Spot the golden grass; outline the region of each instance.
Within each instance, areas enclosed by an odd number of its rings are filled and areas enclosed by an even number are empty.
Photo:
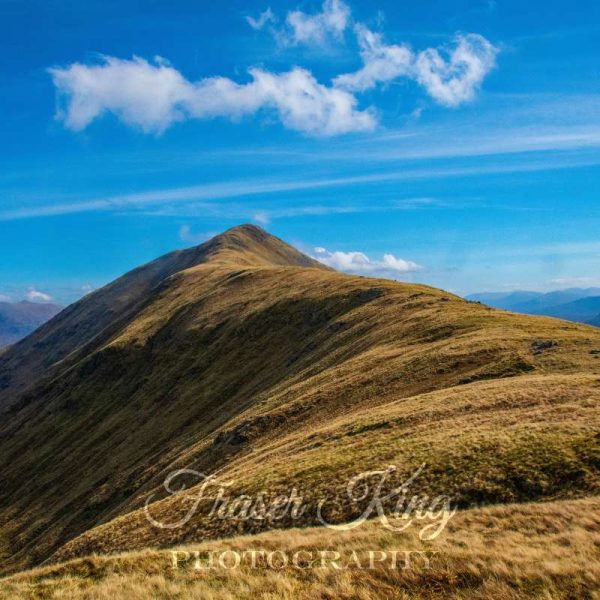
[[[301,550],[326,549],[343,553],[352,548],[386,552],[411,550],[426,552],[430,560],[429,569],[423,560],[413,558],[409,569],[391,569],[389,560],[369,568],[337,570],[326,561],[325,568],[299,570],[295,568],[273,569],[259,559],[256,569],[246,565],[234,570],[217,567],[209,571],[195,571],[193,560],[180,562],[177,569],[173,569],[171,550],[154,550],[111,556],[92,556],[16,575],[0,582],[0,600],[38,599],[101,600],[124,598],[128,600],[171,599],[232,599],[252,598],[268,600],[351,599],[372,600],[378,598],[400,599],[515,600],[523,598],[585,600],[599,598],[600,585],[600,498],[589,498],[584,500],[497,506],[460,512],[452,519],[443,535],[432,542],[423,543],[412,529],[399,533],[386,532],[378,522],[369,522],[354,531],[334,532],[323,528],[299,529],[207,542],[176,549],[201,552],[231,550],[239,552],[251,550],[284,551],[290,555]]]
[[[344,275],[319,267],[282,242],[242,229],[227,233],[204,247],[171,255],[127,275],[81,303],[43,335],[26,343],[27,352],[11,349],[3,365],[18,370],[22,360],[33,369],[56,333],[61,340],[59,354],[73,352],[18,397],[0,424],[0,531],[4,538],[5,570],[23,569],[49,559],[181,543],[207,536],[217,537],[239,533],[224,524],[200,519],[172,535],[153,528],[138,510],[150,492],[158,492],[166,474],[182,465],[235,478],[240,492],[268,487],[274,493],[292,483],[305,490],[310,503],[325,495],[332,497],[335,519],[345,520],[353,511],[338,494],[352,474],[393,463],[405,474],[424,461],[429,464],[419,489],[427,493],[448,493],[462,504],[579,497],[598,491],[598,410],[600,329],[555,320],[496,311],[430,287]],[[183,510],[174,497],[153,504],[155,514],[171,521]],[[108,328],[96,331],[114,297],[118,311]]]
[[[598,469],[600,462],[599,413],[600,386],[597,378],[574,376],[532,376],[498,381],[487,381],[417,396],[348,415],[277,438],[258,439],[253,451],[233,458],[219,473],[219,481],[234,481],[235,493],[255,494],[260,490],[268,490],[272,497],[296,487],[310,509],[299,524],[315,525],[316,505],[321,498],[328,498],[331,521],[344,522],[364,507],[349,502],[346,493],[346,482],[355,474],[395,464],[399,471],[389,484],[400,484],[422,463],[428,464],[415,483],[412,492],[434,496],[444,493],[460,504],[510,502],[539,498],[567,497],[600,492]],[[150,525],[143,510],[134,511],[81,535],[65,545],[56,556],[61,559],[97,552],[102,553],[159,545],[173,545],[190,540],[256,531],[274,524],[223,520],[207,517],[211,504],[207,501],[184,527],[174,530],[159,530]],[[189,509],[198,490],[193,488],[188,492],[152,504],[152,516],[166,523],[178,521]],[[291,527],[299,521],[283,520],[274,526]]]

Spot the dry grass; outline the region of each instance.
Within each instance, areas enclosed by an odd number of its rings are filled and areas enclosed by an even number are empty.
[[[600,597],[600,499],[590,498],[585,500],[492,507],[461,512],[455,516],[442,536],[430,543],[421,542],[413,528],[401,533],[388,533],[375,521],[349,532],[332,532],[323,528],[301,529],[207,542],[177,550],[206,552],[230,549],[240,552],[247,550],[285,551],[290,555],[301,550],[328,549],[344,553],[354,548],[385,552],[410,550],[427,552],[430,559],[429,569],[423,560],[413,559],[409,569],[391,569],[389,560],[374,568],[335,570],[328,561],[325,568],[299,570],[294,568],[273,569],[259,560],[256,568],[223,569],[218,567],[210,571],[195,571],[193,560],[180,563],[179,569],[173,569],[171,551],[152,550],[114,556],[93,556],[17,575],[0,582],[0,600],[40,599],[101,600],[123,598],[128,600],[171,599],[214,599],[224,600],[245,598],[302,600],[325,599],[369,600],[378,598],[399,599],[514,600],[526,598],[547,599],[591,600]]]
[[[455,503],[465,506],[475,503],[492,503],[575,496],[599,492],[600,431],[600,387],[597,379],[577,376],[532,376],[491,382],[482,382],[418,396],[342,416],[315,427],[300,429],[279,438],[258,438],[253,451],[234,458],[219,471],[219,481],[233,481],[235,493],[255,494],[261,490],[268,490],[271,498],[296,487],[309,509],[300,522],[303,526],[316,524],[316,505],[321,498],[328,498],[329,519],[342,523],[354,517],[369,499],[359,506],[348,501],[345,484],[356,474],[394,464],[399,470],[389,484],[397,485],[409,476],[422,462],[428,465],[413,485],[412,492],[434,496],[441,494],[450,495]],[[150,525],[143,510],[132,512],[83,534],[65,545],[56,556],[60,559],[150,546],[158,544],[170,546],[192,540],[260,530],[275,524],[224,520],[207,517],[212,503],[202,504],[190,522],[177,530],[159,530]],[[183,517],[193,502],[196,491],[193,487],[188,494],[171,496],[152,505],[153,516],[167,524]],[[283,520],[274,525],[281,527],[292,526],[299,521]]]
[[[327,494],[335,507],[332,519],[345,520],[353,511],[338,494],[349,475],[394,463],[406,474],[423,461],[429,463],[419,490],[449,494],[462,504],[581,497],[598,491],[600,359],[600,330],[559,320],[514,315],[474,304],[430,287],[344,275],[321,268],[281,242],[242,228],[196,250],[171,255],[130,274],[84,301],[35,339],[4,354],[0,375],[21,382],[30,366],[36,372],[49,344],[60,340],[55,358],[71,353],[17,397],[0,424],[0,529],[5,570],[24,569],[53,556],[61,558],[171,544],[238,533],[225,525],[200,519],[172,535],[153,528],[137,510],[173,468],[186,466],[235,478],[240,492],[266,487],[274,493],[292,483],[305,490],[310,503]],[[175,497],[154,504],[155,514],[172,520],[183,510]],[[113,300],[119,315],[105,313]]]

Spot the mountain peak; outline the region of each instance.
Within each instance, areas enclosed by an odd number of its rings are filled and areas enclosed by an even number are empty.
[[[328,267],[304,254],[285,242],[256,225],[252,224],[242,224],[227,230],[209,240],[196,248],[206,257],[202,262],[214,262],[235,263],[241,266],[295,266],[328,269]]]
[[[259,226],[251,223],[245,223],[230,228],[222,233],[221,236],[225,236],[231,234],[239,233],[254,236],[262,237],[264,238],[270,235],[268,232]]]
[[[277,239],[262,228],[253,224],[247,223],[232,227],[217,235],[212,239],[223,245],[244,246],[252,244],[268,243],[270,238]]]
[[[247,268],[298,267],[327,270],[331,269],[297,250],[288,244],[255,225],[244,224],[229,229],[198,246],[175,251],[160,257],[129,272],[102,288],[76,302],[33,334],[22,340],[8,353],[3,354],[0,364],[0,412],[15,398],[16,390],[25,389],[34,374],[43,372],[48,364],[57,363],[105,331],[109,332],[116,315],[122,320],[133,317],[138,306],[152,296],[157,286],[176,273],[205,265],[230,270],[239,270]],[[47,349],[46,354],[40,353],[36,350],[41,345]]]

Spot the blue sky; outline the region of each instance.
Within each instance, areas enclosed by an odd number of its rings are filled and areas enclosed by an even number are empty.
[[[0,140],[0,298],[54,299],[64,303],[167,251],[199,243],[209,236],[242,222],[255,222],[329,264],[354,272],[428,283],[460,293],[521,288],[542,290],[600,285],[600,6],[593,1],[423,0],[416,2],[342,0],[186,2],[147,1],[0,0]]]

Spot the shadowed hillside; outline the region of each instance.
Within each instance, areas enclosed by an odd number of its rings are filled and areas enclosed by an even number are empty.
[[[5,569],[15,570],[53,559],[195,542],[202,538],[256,532],[270,525],[221,521],[201,515],[179,530],[154,528],[140,508],[153,493],[152,515],[165,522],[176,521],[187,509],[180,496],[165,497],[162,481],[173,469],[186,467],[235,481],[238,493],[299,487],[312,507],[325,495],[330,499],[330,519],[339,523],[355,516],[343,495],[345,482],[356,473],[397,464],[399,476],[407,476],[425,461],[419,488],[429,494],[449,494],[461,505],[573,498],[599,492],[600,331],[587,326],[493,310],[430,287],[340,274],[323,266],[252,225],[233,229],[198,247],[164,256],[81,300],[0,357],[1,402],[5,412],[0,429],[1,500],[0,519]],[[308,516],[299,525],[315,525]]]
[[[0,359],[0,410],[12,401],[35,377],[48,374],[49,368],[66,359],[77,361],[79,350],[85,355],[103,345],[121,325],[134,318],[153,290],[171,276],[186,269],[209,261],[216,265],[225,265],[232,261],[239,267],[249,266],[282,265],[327,268],[254,226],[248,225],[233,229],[225,235],[218,236],[197,247],[173,252],[132,271],[101,289],[97,290],[70,306],[28,338],[20,342]]]

